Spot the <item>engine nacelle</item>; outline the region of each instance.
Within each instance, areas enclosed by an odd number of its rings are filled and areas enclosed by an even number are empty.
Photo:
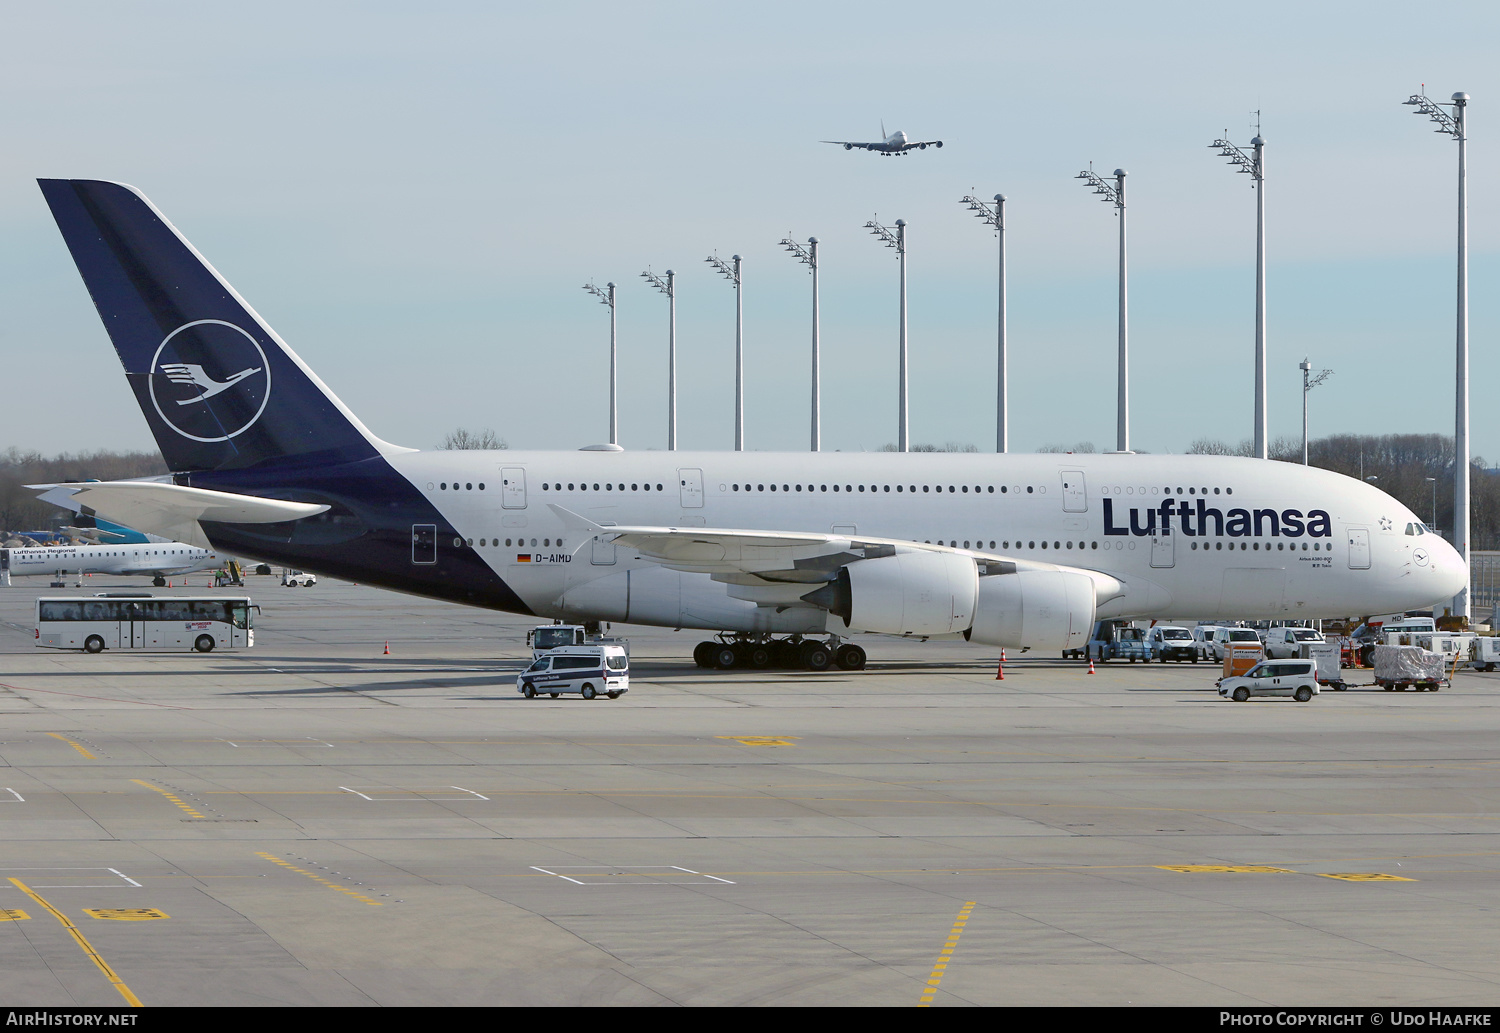
[[[914,550],[856,562],[842,568],[835,580],[802,598],[824,607],[843,620],[851,630],[908,635],[936,635],[962,632],[971,625],[978,595],[979,581],[975,560],[962,555]]]
[[[1094,579],[1083,573],[1071,571],[1023,570],[1015,573],[989,576],[979,579],[977,604],[970,636],[971,641],[990,645],[1058,650],[1084,649],[1096,617],[1096,585]]]

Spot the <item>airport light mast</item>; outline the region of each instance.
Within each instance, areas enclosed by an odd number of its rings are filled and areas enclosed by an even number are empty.
[[[1008,371],[1006,348],[1006,300],[1004,194],[995,194],[993,206],[973,196],[966,196],[961,200],[976,216],[995,229],[999,240],[998,289],[997,437],[997,453],[1006,453],[1008,449],[1007,377]]]
[[[1314,375],[1311,371],[1310,362],[1305,358],[1299,365],[1303,377],[1302,434],[1302,465],[1309,466],[1308,439],[1308,408],[1307,395],[1310,390],[1326,381],[1335,372],[1330,369],[1321,369]]]
[[[1219,152],[1239,173],[1252,175],[1252,189],[1257,190],[1257,222],[1254,423],[1253,449],[1256,458],[1268,459],[1265,276],[1264,142],[1257,125],[1257,134],[1251,141],[1252,152],[1248,154],[1225,137],[1215,140],[1209,147],[1219,148]]]
[[[676,357],[675,334],[675,275],[673,270],[667,269],[664,280],[648,270],[640,274],[643,279],[667,296],[669,303],[668,406],[668,419],[667,450],[676,450],[677,435],[676,420]]]
[[[780,244],[798,260],[809,266],[812,276],[812,346],[811,393],[811,452],[820,452],[820,329],[818,273],[818,238],[810,237],[805,248],[789,237],[781,239]]]
[[[1127,252],[1125,187],[1126,170],[1116,168],[1114,172],[1115,184],[1111,184],[1094,172],[1091,162],[1089,168],[1074,177],[1085,181],[1103,201],[1114,205],[1119,221],[1119,287],[1118,320],[1117,453],[1129,453],[1128,331]]]
[[[610,311],[609,407],[609,444],[618,445],[617,391],[617,346],[615,294],[616,286],[613,282],[607,283],[603,290],[591,281],[582,288],[597,297]]]
[[[1466,111],[1469,95],[1460,91],[1451,95],[1452,114],[1420,92],[1403,103],[1415,108],[1415,114],[1428,116],[1439,127],[1434,131],[1448,135],[1458,142],[1457,227],[1457,279],[1454,508],[1451,542],[1462,558],[1466,575],[1465,585],[1453,599],[1452,614],[1467,618],[1470,613],[1470,493],[1469,332],[1467,282]]]
[[[735,421],[735,451],[743,451],[744,444],[743,437],[744,425],[743,402],[744,395],[743,380],[743,297],[741,273],[741,255],[732,255],[732,265],[723,261],[715,253],[704,260],[732,283],[736,293],[735,393],[734,417]]]
[[[904,219],[896,220],[894,233],[878,223],[878,216],[864,225],[885,245],[895,249],[898,253],[900,269],[900,310],[898,452],[909,452],[908,429],[909,425],[908,402],[908,352],[907,329],[907,269],[905,231],[906,223]]]

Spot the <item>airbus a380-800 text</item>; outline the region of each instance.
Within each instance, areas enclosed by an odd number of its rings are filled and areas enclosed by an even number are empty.
[[[857,631],[921,637],[960,634],[983,644],[1053,650],[1081,649],[1097,617],[1294,618],[1397,612],[1451,597],[1467,580],[1459,555],[1399,502],[1367,483],[1322,470],[1253,459],[1200,456],[632,452],[605,445],[576,451],[419,451],[390,444],[373,435],[138,191],[109,181],[43,180],[42,189],[125,368],[138,402],[174,475],[159,480],[73,484],[79,504],[124,523],[222,551],[412,593],[541,617],[703,629],[743,642],[804,641],[835,646]]]

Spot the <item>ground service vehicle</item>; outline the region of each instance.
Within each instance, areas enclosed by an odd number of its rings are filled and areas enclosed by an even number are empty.
[[[1199,661],[1192,634],[1188,629],[1176,626],[1156,625],[1149,630],[1146,641],[1148,654],[1151,659],[1162,661]]]
[[[1200,659],[1209,660],[1214,659],[1212,644],[1212,638],[1218,626],[1201,624],[1194,627],[1192,634],[1196,654]]]
[[[611,645],[595,646],[565,646],[557,648],[538,658],[517,676],[517,690],[528,699],[544,693],[555,698],[563,693],[579,693],[585,700],[591,700],[601,693],[613,700],[628,690],[629,674],[628,657],[623,647]]]
[[[1230,645],[1262,645],[1259,636],[1252,628],[1220,627],[1215,630],[1211,645],[1214,660],[1219,662],[1223,661]]]
[[[1221,696],[1239,702],[1244,702],[1254,696],[1273,696],[1290,697],[1299,702],[1307,702],[1319,693],[1314,660],[1264,660],[1244,675],[1220,679],[1217,690]]]
[[[315,575],[301,571],[290,570],[283,573],[282,587],[311,587],[316,584],[317,580]]]
[[[1474,669],[1486,672],[1493,671],[1500,665],[1500,637],[1492,636],[1479,636],[1474,639],[1472,657]]]
[[[1301,656],[1301,648],[1305,645],[1322,644],[1325,640],[1323,635],[1314,629],[1301,627],[1278,627],[1267,630],[1264,642],[1267,658],[1292,658]]]
[[[206,653],[216,649],[254,646],[253,612],[260,609],[244,596],[187,597],[183,596],[154,597],[147,593],[106,593],[94,596],[46,598],[37,600],[36,646],[100,652],[105,649],[195,650]]]
[[[1106,662],[1112,659],[1125,659],[1132,663],[1140,660],[1149,663],[1151,659],[1146,647],[1146,634],[1144,630],[1120,621],[1102,621],[1097,623],[1088,645],[1088,659]]]
[[[1204,455],[629,451],[612,444],[565,451],[417,450],[383,440],[360,420],[139,191],[120,183],[48,178],[40,186],[171,474],[158,480],[86,482],[52,486],[77,503],[122,524],[286,567],[467,605],[569,623],[618,622],[700,630],[733,644],[819,641],[798,657],[825,659],[858,632],[925,638],[961,635],[978,645],[1054,652],[1082,648],[1096,620],[1190,613],[1205,619],[1291,619],[1358,612],[1404,612],[1450,598],[1467,584],[1467,564],[1441,537],[1402,535],[1415,513],[1370,483],[1316,468],[1249,458]],[[360,361],[388,374],[442,381],[465,373],[456,365],[412,360],[408,347],[368,352]]]
[[[585,644],[586,629],[582,625],[552,624],[535,627],[527,632],[527,644],[533,650],[533,660],[552,650],[565,646],[577,645],[581,646]]]

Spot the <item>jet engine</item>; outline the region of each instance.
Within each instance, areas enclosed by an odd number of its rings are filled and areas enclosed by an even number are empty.
[[[979,579],[977,602],[969,640],[988,645],[1060,650],[1084,649],[1095,620],[1097,591],[1095,579],[1082,572],[1061,570],[1023,570],[1012,573],[989,576]]]
[[[958,554],[912,550],[853,563],[841,568],[836,578],[802,598],[841,618],[851,630],[921,636],[963,632],[971,625],[980,582],[974,560]]]

